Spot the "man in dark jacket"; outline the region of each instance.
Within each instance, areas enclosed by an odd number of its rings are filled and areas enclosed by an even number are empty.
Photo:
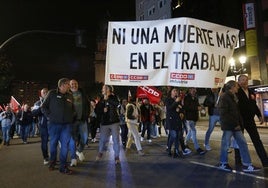
[[[75,118],[75,112],[73,94],[69,91],[70,87],[70,80],[66,78],[63,78],[58,81],[58,89],[50,90],[44,102],[41,107],[43,112],[46,116],[49,122],[48,124],[49,128],[50,146],[50,159],[49,170],[54,170],[56,162],[57,154],[57,146],[59,141],[61,145],[60,150],[60,165],[59,172],[66,174],[72,174],[72,172],[67,166],[67,159],[69,144],[71,136],[71,127],[73,122]]]
[[[103,156],[103,152],[104,152],[106,148],[106,144],[108,141],[111,134],[112,134],[113,143],[113,147],[115,159],[115,163],[118,164],[120,163],[119,155],[120,151],[120,139],[119,135],[120,125],[119,115],[118,111],[118,107],[120,103],[116,95],[114,94],[113,87],[109,85],[103,85],[102,90],[103,98],[99,103],[98,109],[96,109],[97,117],[98,115],[101,119],[100,128],[100,137],[99,148],[99,152],[96,158],[96,161],[99,161]]]
[[[238,82],[240,87],[237,94],[238,100],[239,109],[242,116],[243,121],[243,125],[242,129],[246,129],[251,139],[257,153],[262,163],[263,167],[268,167],[268,159],[267,154],[264,147],[257,129],[256,124],[254,118],[256,114],[262,124],[264,122],[263,121],[260,110],[256,104],[255,96],[253,92],[252,91],[248,89],[248,77],[245,75],[240,75],[238,78]]]
[[[83,153],[84,148],[87,142],[88,136],[88,131],[87,127],[89,115],[89,103],[86,95],[81,88],[80,89],[78,83],[76,80],[72,79],[70,82],[70,89],[72,93],[74,100],[74,105],[76,113],[76,119],[72,127],[72,136],[70,142],[71,163],[70,166],[76,166],[77,164],[76,155],[77,155],[80,161],[84,161],[85,157]],[[76,147],[76,143],[79,145],[77,149]]]
[[[205,154],[206,151],[205,151],[199,147],[198,141],[196,137],[196,123],[199,117],[199,112],[201,108],[201,107],[199,104],[199,102],[196,93],[196,88],[189,88],[189,89],[188,93],[184,99],[184,106],[186,118],[186,121],[188,132],[185,140],[188,141],[191,139],[193,140],[195,150],[201,155]]]
[[[212,149],[211,148],[209,142],[209,141],[211,134],[212,133],[217,122],[220,122],[218,107],[219,91],[219,89],[217,88],[211,88],[211,92],[207,95],[204,101],[204,106],[208,107],[209,121],[208,129],[207,129],[205,137],[205,141],[204,145],[206,150],[208,151]]]
[[[41,94],[40,98],[41,99],[36,102],[35,103],[33,108],[32,111],[33,116],[37,117],[38,119],[38,123],[40,128],[41,144],[41,148],[44,161],[44,165],[46,165],[49,163],[48,146],[49,137],[48,132],[47,119],[45,115],[41,112],[41,108],[40,108],[48,92],[48,90],[47,88],[43,88],[40,93]]]

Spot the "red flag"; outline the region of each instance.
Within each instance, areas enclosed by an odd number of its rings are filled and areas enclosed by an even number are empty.
[[[5,111],[3,107],[0,105],[0,111]]]
[[[137,90],[137,98],[148,98],[149,100],[152,104],[156,104],[160,102],[162,96],[162,92],[157,89],[157,88],[150,86],[141,86],[143,87],[138,87]]]
[[[12,108],[13,112],[17,113],[19,109],[20,104],[19,103],[12,95],[11,97],[10,104],[11,110]]]

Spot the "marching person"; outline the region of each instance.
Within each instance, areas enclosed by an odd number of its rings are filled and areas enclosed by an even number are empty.
[[[12,111],[11,107],[8,104],[5,109],[5,111],[1,112],[0,115],[0,120],[2,128],[2,132],[4,145],[9,146],[10,142],[10,134],[9,134],[12,124],[14,124],[16,119],[15,115]]]
[[[125,117],[126,115],[126,121],[129,133],[127,142],[126,147],[127,150],[129,150],[133,142],[133,138],[134,138],[135,144],[139,155],[142,156],[144,155],[144,151],[143,153],[142,148],[140,141],[139,133],[138,132],[139,118],[139,114],[138,109],[135,103],[135,98],[130,97],[129,100],[128,104],[126,106],[126,112]]]
[[[227,171],[232,171],[232,169],[228,163],[228,150],[230,146],[231,137],[233,136],[237,143],[240,151],[243,165],[242,169],[244,172],[248,172],[259,171],[260,168],[253,166],[251,162],[251,158],[249,152],[246,140],[241,130],[242,121],[238,106],[238,101],[235,94],[238,90],[238,84],[233,80],[229,80],[225,85],[225,91],[222,95],[219,102],[219,109],[221,125],[221,128],[223,132],[221,142],[220,160],[219,169]]]
[[[43,103],[48,92],[48,90],[47,88],[43,88],[40,93],[41,94],[40,99],[35,103],[33,108],[32,111],[33,116],[36,116],[38,119],[39,126],[40,128],[41,144],[41,148],[44,161],[44,165],[46,165],[49,163],[48,146],[49,137],[48,132],[47,118],[46,117],[42,112],[40,106],[41,108],[42,103]]]
[[[60,163],[59,172],[63,173],[68,175],[74,173],[67,166],[67,160],[69,145],[70,140],[71,136],[72,125],[75,119],[75,112],[73,95],[70,91],[70,80],[67,78],[62,78],[58,80],[58,88],[49,91],[46,98],[41,107],[42,111],[48,119],[48,128],[50,140],[50,157],[49,170],[51,171],[55,169],[57,154],[57,146],[59,141],[61,145],[59,157],[60,159]]]
[[[264,167],[268,167],[268,157],[263,144],[259,135],[256,124],[254,119],[255,115],[259,118],[261,124],[263,123],[263,119],[261,115],[261,113],[257,105],[256,104],[255,96],[253,92],[248,88],[248,77],[245,75],[240,75],[238,78],[238,83],[240,87],[239,87],[237,95],[238,99],[238,104],[240,112],[242,116],[243,121],[243,125],[242,130],[246,129],[251,139],[256,151],[258,156],[260,159],[263,166]],[[236,153],[236,159],[239,155],[239,153]],[[234,150],[237,152],[240,150]]]
[[[89,103],[85,93],[84,92],[79,86],[78,82],[76,80],[72,79],[71,81],[70,79],[70,89],[73,96],[74,101],[73,102],[75,108],[76,114],[76,119],[72,126],[72,136],[70,142],[71,163],[70,166],[75,166],[77,165],[77,161],[76,156],[77,155],[80,161],[84,161],[85,157],[83,152],[88,140],[88,132],[87,123],[89,116]],[[78,148],[76,148],[76,143],[78,144]]]
[[[99,105],[97,111],[97,116],[100,117],[101,121],[100,126],[100,133],[99,150],[98,154],[96,158],[96,161],[98,161],[103,157],[103,153],[106,149],[106,145],[110,137],[111,134],[112,136],[113,144],[114,156],[115,164],[120,164],[120,160],[119,156],[120,152],[120,123],[118,111],[118,106],[120,103],[117,97],[114,93],[114,88],[110,85],[105,85],[102,87],[102,91],[103,97],[99,103]]]

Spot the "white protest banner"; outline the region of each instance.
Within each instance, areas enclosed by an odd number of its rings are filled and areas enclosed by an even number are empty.
[[[238,37],[239,30],[191,18],[174,18],[170,19],[151,21],[110,22],[109,21],[107,44],[105,84],[116,85],[141,86],[147,85],[154,86],[202,87],[214,87],[223,84],[228,70],[229,64],[228,62],[233,53]]]

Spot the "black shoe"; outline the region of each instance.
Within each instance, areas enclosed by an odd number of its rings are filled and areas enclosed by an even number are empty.
[[[182,155],[179,151],[178,153],[174,153],[173,158],[182,158]]]
[[[53,171],[55,168],[55,162],[54,161],[50,161],[49,166],[49,171]]]
[[[170,152],[168,152],[168,156],[171,157],[172,157],[172,153]]]
[[[205,151],[200,148],[198,148],[197,151],[199,154],[199,155],[203,155],[207,152]]]
[[[71,175],[73,172],[73,171],[66,167],[62,168],[59,169],[60,173],[67,174],[67,175]]]

